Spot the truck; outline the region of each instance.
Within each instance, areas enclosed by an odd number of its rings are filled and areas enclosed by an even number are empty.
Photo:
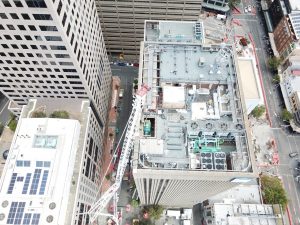
[[[216,18],[219,20],[223,20],[222,21],[226,20],[227,17],[225,16],[227,15],[217,14]]]

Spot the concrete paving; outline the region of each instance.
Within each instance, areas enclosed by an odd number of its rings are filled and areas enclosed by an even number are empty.
[[[12,132],[8,127],[5,127],[2,134],[0,138],[0,178],[1,176],[5,165],[5,161],[3,157],[3,153],[5,150],[9,150],[11,145],[14,134],[13,130]]]

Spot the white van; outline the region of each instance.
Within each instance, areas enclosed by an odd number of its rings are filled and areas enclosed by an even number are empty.
[[[119,98],[123,98],[124,93],[124,89],[120,89],[119,96]]]

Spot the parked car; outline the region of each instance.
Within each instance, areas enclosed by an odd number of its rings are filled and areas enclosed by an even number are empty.
[[[124,94],[124,89],[120,89],[119,96],[119,98],[123,98]]]
[[[246,14],[247,12],[248,14],[248,8],[246,6],[244,10]]]
[[[126,66],[126,63],[122,62],[118,62],[118,64],[116,65],[121,66]]]
[[[9,152],[9,150],[5,150],[3,153],[3,159],[6,160],[8,156]]]
[[[252,6],[250,5],[248,5],[248,8],[247,8],[250,13],[252,9]]]
[[[289,153],[289,157],[292,158],[297,157],[298,156],[298,152],[291,152],[293,153]]]

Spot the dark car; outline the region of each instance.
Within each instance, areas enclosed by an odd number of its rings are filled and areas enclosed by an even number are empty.
[[[292,158],[297,157],[298,156],[298,152],[291,152],[293,153],[289,153],[289,157]]]
[[[116,65],[121,66],[126,66],[126,63],[122,62],[118,62],[118,64]]]
[[[9,150],[5,150],[3,153],[3,158],[6,160],[8,156],[9,152]]]

